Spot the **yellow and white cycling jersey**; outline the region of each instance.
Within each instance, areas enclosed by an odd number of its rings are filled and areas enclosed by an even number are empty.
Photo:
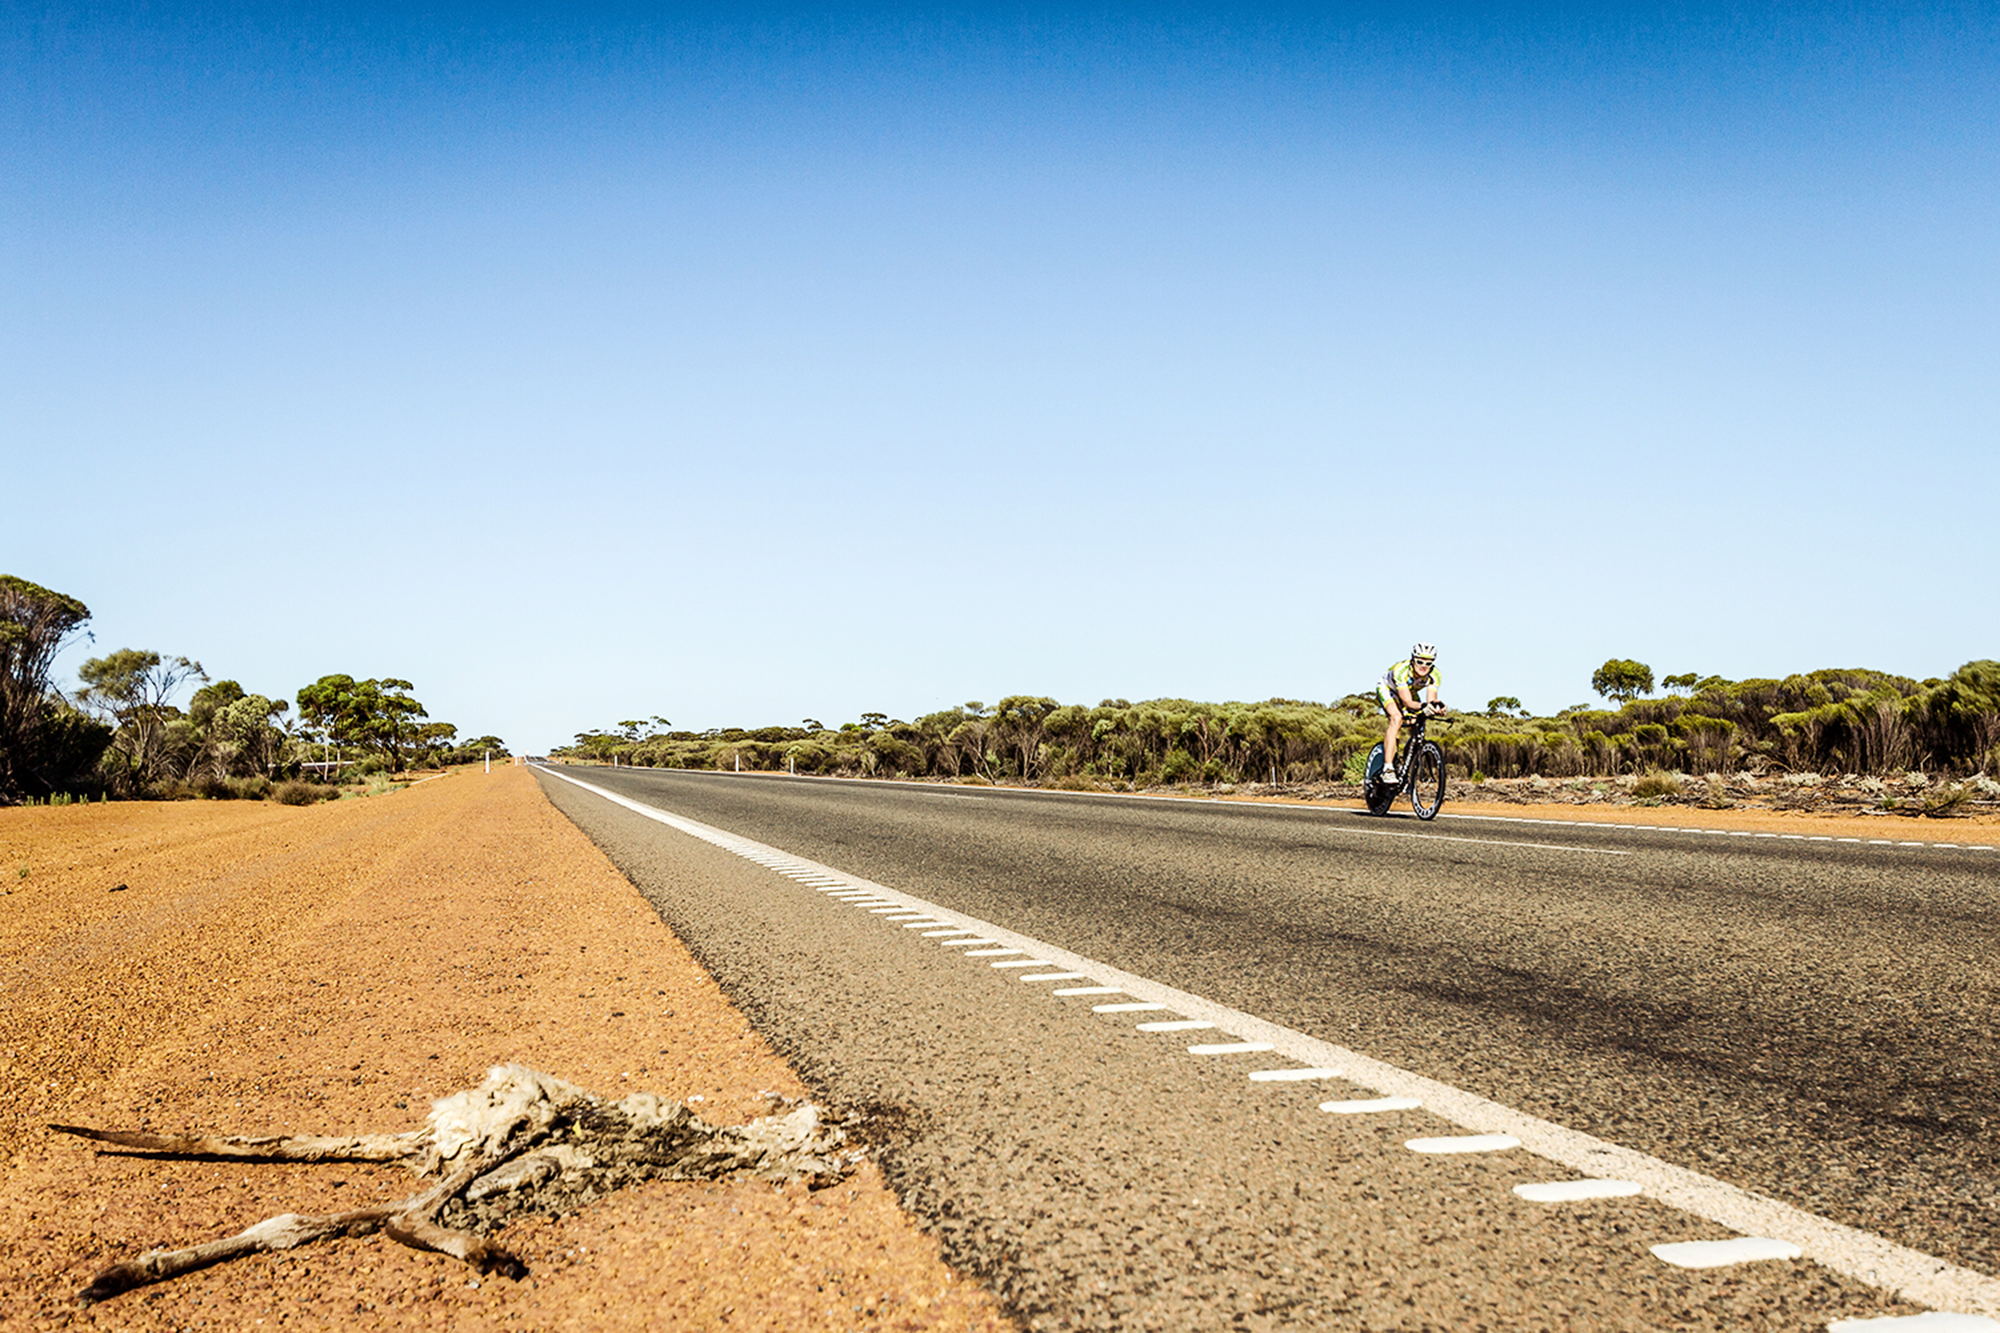
[[[1420,692],[1434,688],[1441,688],[1441,672],[1434,662],[1428,676],[1420,680],[1416,675],[1408,658],[1403,658],[1392,664],[1383,674],[1378,683],[1378,697],[1386,712],[1393,701],[1399,709],[1398,687],[1407,689],[1414,701],[1423,702]]]

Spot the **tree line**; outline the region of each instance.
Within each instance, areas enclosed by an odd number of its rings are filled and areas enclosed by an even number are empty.
[[[1372,693],[1322,703],[1276,698],[1257,703],[1106,699],[1093,706],[1028,695],[1010,696],[991,706],[975,701],[905,721],[877,712],[834,728],[809,718],[796,725],[677,731],[661,716],[580,733],[554,757],[647,766],[1142,787],[1191,782],[1217,783],[1354,781],[1382,732],[1382,714]],[[1458,712],[1428,724],[1456,771],[1469,776],[1558,778],[1670,771],[1727,773],[1743,769],[1858,774],[1915,771],[1955,774],[2000,772],[2000,662],[1976,660],[1947,677],[1922,681],[1866,669],[1823,669],[1776,679],[1731,680],[1692,672],[1666,676],[1657,692],[1651,668],[1630,659],[1612,659],[1591,678],[1605,705],[1578,704],[1547,717],[1532,715],[1511,695],[1490,699],[1483,711]]]
[[[77,796],[264,796],[280,781],[309,777],[328,783],[428,764],[451,764],[509,752],[496,736],[459,740],[454,724],[431,721],[408,680],[328,675],[298,690],[293,701],[251,693],[233,679],[213,680],[201,663],[186,657],[127,647],[83,662],[76,690],[64,691],[51,678],[60,651],[85,635],[91,612],[81,601],[10,575],[0,575],[0,803]],[[184,706],[175,700],[192,687]]]

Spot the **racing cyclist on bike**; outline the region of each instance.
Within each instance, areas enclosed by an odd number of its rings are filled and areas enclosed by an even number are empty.
[[[1384,766],[1377,781],[1391,788],[1401,782],[1394,768],[1398,739],[1404,716],[1423,707],[1436,714],[1445,710],[1437,698],[1442,675],[1435,668],[1436,650],[1433,644],[1420,642],[1413,645],[1409,658],[1392,664],[1378,681],[1378,698],[1387,716],[1384,750]],[[1415,694],[1427,690],[1428,698],[1420,704]]]

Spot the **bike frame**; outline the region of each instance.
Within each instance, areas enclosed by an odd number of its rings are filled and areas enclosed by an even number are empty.
[[[1428,714],[1421,704],[1415,712],[1405,713],[1402,727],[1403,735],[1394,767],[1399,775],[1407,774],[1407,765],[1413,760],[1416,749],[1425,739],[1425,731]]]

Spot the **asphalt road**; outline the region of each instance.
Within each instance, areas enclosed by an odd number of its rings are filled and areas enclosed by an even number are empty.
[[[1333,811],[594,768],[578,778],[1734,1184],[1987,1275],[2000,1273],[1996,917],[2000,915],[2000,853],[1761,840],[1442,819],[1431,825]],[[867,1110],[885,1169],[956,1262],[982,1275],[1035,1327],[1821,1327],[1830,1319],[1905,1310],[1868,1285],[1797,1262],[1689,1272],[1659,1263],[1647,1245],[1730,1233],[1642,1198],[1552,1209],[1515,1200],[1507,1185],[1552,1178],[1547,1165],[1515,1154],[1424,1159],[1400,1149],[1405,1138],[1448,1131],[1423,1114],[1325,1115],[1316,1104],[1366,1090],[1248,1083],[1256,1057],[1187,1058],[1167,1037],[1134,1037],[1136,1015],[1102,1014],[983,966],[547,776],[544,788],[640,886],[751,1018],[835,1108]]]

